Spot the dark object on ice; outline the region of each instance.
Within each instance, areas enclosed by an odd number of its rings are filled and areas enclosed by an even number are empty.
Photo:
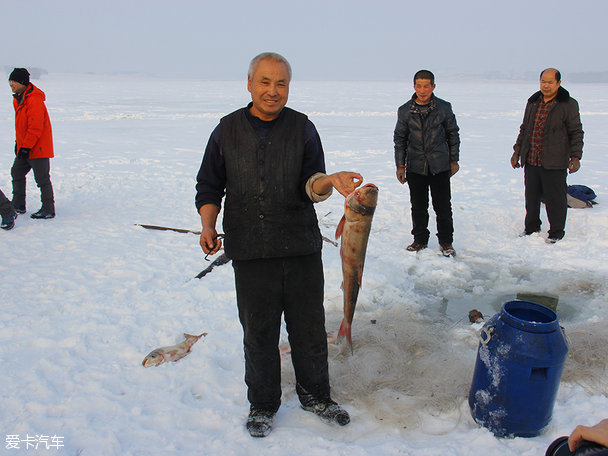
[[[171,231],[182,233],[188,233],[200,235],[201,231],[192,230],[177,228],[153,225],[143,224],[135,224],[135,226],[139,226],[148,229],[152,230]],[[338,246],[338,243],[324,236],[322,236],[323,241],[331,244],[336,247]]]
[[[175,228],[160,226],[153,225],[139,224],[135,224],[136,226],[140,226],[146,229],[155,230],[168,231],[172,231],[182,233],[189,233],[196,234],[200,235],[202,233],[199,231],[189,230],[185,229]]]
[[[544,456],[585,456],[587,455],[604,456],[608,455],[608,449],[604,446],[588,441],[582,441],[573,453],[570,451],[568,445],[568,436],[563,436],[553,441],[548,448]]]
[[[195,278],[199,279],[203,277],[210,272],[217,266],[220,266],[229,262],[230,258],[227,257],[225,253],[222,253],[219,257],[212,262],[209,266],[198,274]]]
[[[190,230],[186,229],[176,228],[161,226],[141,224],[135,224],[136,226],[140,226],[146,229],[155,230],[168,231],[172,231],[182,233],[188,233],[200,235],[201,231]],[[194,277],[199,279],[203,277],[216,267],[227,263],[231,260],[224,253],[215,260],[205,269],[198,274],[198,275]],[[221,234],[217,237],[224,235]]]
[[[567,189],[568,197],[568,206],[572,208],[578,208],[593,207],[594,204],[598,204],[594,201],[597,196],[594,191],[590,188],[584,185],[569,185]]]
[[[322,240],[333,245],[333,246],[338,247],[338,243],[330,239],[325,236],[322,236]]]
[[[484,318],[482,313],[476,309],[473,309],[469,311],[468,316],[470,322],[473,323],[477,323]]]
[[[501,311],[488,320],[481,330],[480,339],[473,378],[469,396],[469,403],[474,420],[480,425],[486,427],[498,437],[535,437],[550,422],[564,364],[568,351],[568,345],[554,310],[531,301],[515,300],[504,303]]]

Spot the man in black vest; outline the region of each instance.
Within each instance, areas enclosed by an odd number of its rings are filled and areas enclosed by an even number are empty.
[[[206,254],[215,254],[222,245],[215,227],[224,194],[225,200],[223,221],[225,253],[233,262],[239,317],[244,331],[245,375],[250,405],[247,428],[253,437],[263,437],[269,434],[281,399],[279,339],[282,313],[286,323],[296,379],[296,389],[303,409],[313,412],[328,421],[344,425],[350,421],[349,414],[330,398],[324,309],[323,304],[324,278],[321,257],[322,240],[313,203],[327,199],[335,188],[346,197],[362,183],[362,176],[351,171],[325,175],[324,154],[319,136],[312,122],[303,114],[286,107],[291,77],[291,67],[284,57],[274,53],[262,53],[251,61],[248,76],[248,89],[252,97],[252,103],[222,118],[209,140],[197,178],[196,206],[201,217],[202,229],[200,244]]]

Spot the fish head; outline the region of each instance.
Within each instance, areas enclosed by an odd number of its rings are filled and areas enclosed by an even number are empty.
[[[378,187],[372,183],[368,183],[352,192],[347,198],[345,204],[346,208],[363,215],[372,215],[377,204],[378,192]]]
[[[164,353],[158,350],[154,350],[145,357],[142,363],[143,366],[147,368],[147,367],[156,366],[160,364],[164,361]]]

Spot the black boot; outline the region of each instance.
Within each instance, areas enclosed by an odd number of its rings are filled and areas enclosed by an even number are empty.
[[[327,422],[337,423],[338,425],[343,426],[350,422],[350,417],[347,411],[343,409],[334,401],[329,398],[323,399],[314,398],[312,395],[300,396],[301,406],[304,410],[314,413]]]
[[[251,406],[249,415],[247,421],[246,427],[252,437],[266,437],[271,433],[273,421],[277,411],[274,411],[260,409]]]
[[[0,227],[5,230],[9,230],[13,228],[15,225],[15,221],[17,217],[17,213],[14,213],[14,215],[6,216],[7,217],[2,216],[2,221]]]

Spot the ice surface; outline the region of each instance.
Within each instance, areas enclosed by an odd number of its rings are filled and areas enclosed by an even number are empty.
[[[207,266],[195,235],[145,230],[134,223],[201,229],[193,203],[195,178],[207,139],[221,116],[249,102],[246,83],[82,75],[52,75],[35,82],[46,92],[55,140],[56,156],[52,161],[52,180],[56,191],[57,217],[49,221],[31,220],[28,215],[39,208],[38,190],[31,175],[28,182],[28,214],[19,217],[14,230],[0,233],[0,276],[2,393],[0,401],[0,431],[7,435],[63,436],[63,455],[207,454],[324,455],[539,455],[555,437],[569,433],[576,423],[591,424],[604,417],[608,407],[606,379],[608,223],[608,165],[605,158],[608,145],[606,84],[563,84],[580,103],[586,145],[581,169],[568,182],[589,185],[598,195],[598,206],[569,212],[565,239],[554,245],[545,245],[547,222],[543,212],[543,233],[519,239],[524,222],[523,173],[508,166],[526,100],[538,88],[531,82],[439,81],[435,94],[452,102],[461,130],[461,169],[452,181],[456,258],[443,258],[433,236],[428,249],[415,255],[404,250],[412,240],[408,189],[395,179],[392,138],[397,108],[412,95],[411,82],[292,82],[289,106],[307,113],[318,129],[324,145],[328,171],[355,170],[381,188],[353,328],[354,356],[330,346],[330,366],[333,394],[352,415],[352,424],[338,429],[299,409],[288,355],[284,356],[283,399],[271,437],[251,440],[244,427],[248,407],[243,376],[242,332],[237,319],[232,266],[219,266],[201,280],[192,278]],[[468,323],[467,312],[476,306],[488,317],[496,307],[496,298],[521,292],[563,296],[570,315],[562,322],[571,344],[551,424],[541,437],[500,441],[472,421],[467,402],[480,326]],[[323,255],[326,280],[327,330],[336,332],[342,317],[341,272],[338,248],[325,243]],[[200,334],[209,333],[184,360],[144,370],[140,360],[153,348],[179,342],[184,332]],[[0,109],[0,187],[10,195],[10,170],[14,140],[13,114],[9,89]],[[317,206],[322,233],[331,239],[342,213],[343,198],[336,195]]]

